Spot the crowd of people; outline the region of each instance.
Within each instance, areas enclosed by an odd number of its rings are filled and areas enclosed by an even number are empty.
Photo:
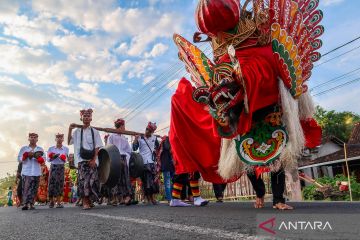
[[[141,155],[144,166],[143,173],[140,177],[144,202],[157,205],[156,194],[160,193],[160,174],[162,174],[165,198],[171,206],[191,206],[183,200],[188,199],[196,206],[205,206],[209,202],[200,197],[199,182],[200,176],[199,172],[176,175],[172,157],[171,146],[168,135],[158,139],[154,134],[157,128],[156,123],[148,122],[144,134],[135,136],[131,147],[128,140],[123,134],[117,133],[106,134],[104,138],[105,146],[112,145],[116,146],[119,151],[121,157],[120,161],[124,167],[118,169],[119,177],[115,187],[110,187],[100,184],[98,171],[99,161],[99,151],[104,145],[98,130],[91,126],[93,109],[80,110],[80,119],[83,123],[82,128],[75,124],[70,124],[68,134],[68,144],[74,146],[74,154],[69,154],[69,148],[64,145],[64,134],[58,132],[55,136],[55,145],[51,146],[45,153],[44,148],[37,145],[38,139],[38,133],[29,133],[28,138],[29,144],[22,147],[18,155],[19,167],[18,171],[17,194],[22,210],[31,210],[35,208],[35,201],[49,201],[49,208],[64,208],[63,203],[68,194],[63,192],[66,183],[69,158],[72,166],[76,168],[77,173],[76,182],[72,184],[76,189],[76,193],[71,189],[72,195],[78,196],[76,204],[86,210],[93,208],[96,202],[100,204],[106,201],[108,205],[116,206],[120,204],[130,205],[138,203],[135,196],[135,186],[136,180],[129,176],[129,163],[132,153],[136,151]],[[118,119],[113,123],[116,130],[125,131],[125,120]],[[222,201],[224,186],[213,185],[218,200]],[[45,164],[46,160],[50,165],[49,172]],[[46,187],[46,191],[41,189]],[[45,175],[46,180],[42,179]]]

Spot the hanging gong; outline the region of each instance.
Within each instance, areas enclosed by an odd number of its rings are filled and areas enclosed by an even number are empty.
[[[120,177],[120,173],[123,168],[125,167],[124,162],[125,161],[121,161],[122,156],[121,156],[119,151],[117,147],[114,145],[108,145],[99,150],[98,158],[99,160],[99,164],[98,171],[100,183],[109,187],[110,188],[114,187],[117,183]]]
[[[130,176],[134,178],[138,178],[138,177],[142,176],[144,168],[144,165],[142,156],[139,153],[133,152],[132,151],[131,156],[129,162],[129,172]]]

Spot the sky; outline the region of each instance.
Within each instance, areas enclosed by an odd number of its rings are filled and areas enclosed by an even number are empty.
[[[172,40],[172,35],[176,32],[190,39],[196,30],[194,16],[197,0],[31,0],[0,0],[0,111],[3,115],[0,119],[0,177],[15,171],[17,166],[16,158],[20,147],[27,144],[27,133],[36,131],[39,135],[39,145],[46,149],[54,144],[54,136],[58,131],[66,134],[70,123],[79,123],[79,109],[90,108],[94,109],[92,126],[111,127],[117,117],[126,117],[127,122],[126,127],[130,130],[143,132],[148,121],[156,121],[161,134],[167,134],[170,116],[170,98],[176,88],[177,82],[184,73],[183,68],[177,57],[177,50]],[[357,11],[360,7],[360,1],[350,0],[320,0],[320,7],[324,13],[323,24],[325,28],[321,53],[325,53],[340,45],[360,36],[359,24],[360,16]],[[314,69],[308,85],[310,89],[320,84],[360,67],[360,40],[322,58]],[[360,112],[360,81],[315,97],[315,102],[328,110]],[[360,77],[360,70],[351,75],[316,88],[310,93],[315,94]],[[337,56],[348,51],[344,56]]]

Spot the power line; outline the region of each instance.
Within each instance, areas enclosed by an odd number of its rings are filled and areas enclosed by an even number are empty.
[[[317,67],[326,63],[335,59],[351,52],[359,48],[360,48],[360,45],[356,47],[351,49],[348,51],[334,57],[329,59],[314,66],[315,67]]]
[[[357,68],[351,71],[339,76],[325,82],[317,85],[310,89],[310,91],[312,91],[317,88],[321,87],[327,84],[335,81],[336,80],[342,79],[346,77],[348,77],[352,75],[356,72],[360,70],[360,66],[359,68]]]
[[[315,94],[312,96],[319,96],[325,94],[325,93],[333,91],[340,88],[356,82],[359,81],[360,81],[360,78],[355,78],[357,79],[354,79],[350,81],[344,83],[336,86],[334,87],[323,91]]]
[[[127,102],[123,105],[124,111],[128,108],[130,108],[134,101],[139,101],[139,97],[140,99],[144,98],[149,92],[149,90],[153,87],[159,82],[160,82],[170,74],[173,72],[174,72],[175,67],[181,68],[179,67],[181,67],[179,63],[175,63],[177,64],[172,65],[168,70],[160,74],[158,77],[146,84],[139,90],[129,98]],[[145,93],[145,96],[144,95],[143,93]]]
[[[144,107],[142,107],[148,100],[152,98],[171,82],[173,78],[174,75],[175,77],[178,73],[182,72],[186,73],[184,68],[182,64],[181,63],[181,67],[174,73],[169,76],[167,81],[164,82],[163,85],[158,88],[156,92],[151,94],[151,92],[150,91],[150,96],[148,97],[143,98],[143,101],[136,105],[134,109],[128,111],[125,116],[124,118],[126,118],[132,115],[135,115],[140,112],[140,108],[144,109]],[[208,51],[206,50],[211,50],[209,45],[203,50],[204,54],[210,54],[206,52]],[[127,120],[133,119],[135,117],[129,117],[131,118]],[[164,91],[161,95],[161,96],[164,95]],[[159,96],[155,98],[156,99],[160,98],[159,97]],[[175,84],[177,82],[176,80]],[[149,105],[148,103],[147,107]],[[153,102],[155,101],[150,101]],[[148,93],[147,95],[149,95]]]
[[[122,114],[126,115],[123,117],[125,118],[135,109],[131,109],[131,107],[136,108],[140,106],[149,99],[155,94],[161,90],[161,88],[162,88],[167,85],[169,81],[171,81],[173,76],[174,76],[178,73],[184,68],[180,67],[175,71],[171,73],[171,74],[167,76],[168,79],[161,82],[161,84],[159,81],[160,86],[154,91],[151,90],[153,89],[150,89],[145,93],[138,96],[135,102],[129,105],[129,109]]]
[[[130,110],[125,114],[124,118],[127,118],[133,114],[136,114],[136,111],[142,107],[147,101],[155,96],[165,87],[167,87],[167,86],[171,80],[167,81],[163,81],[165,82],[154,92],[149,92],[153,95],[148,96],[150,97],[145,98],[137,104],[134,108]],[[175,75],[181,72],[181,71],[185,71],[181,68],[172,75]],[[130,120],[129,118],[128,122]]]
[[[138,90],[136,94],[132,95],[128,100],[123,106],[124,109],[129,108],[131,108],[135,101],[139,101],[139,97],[142,100],[148,96],[151,89],[158,83],[162,82],[164,78],[165,79],[168,79],[170,74],[171,75],[178,70],[183,68],[183,64],[178,61],[174,64],[168,69],[153,80],[146,84],[139,90]],[[201,48],[207,44],[203,43],[198,46],[198,48]],[[204,50],[205,52],[209,47],[209,46]],[[128,110],[127,110],[125,111],[130,111]]]
[[[178,66],[175,71],[170,71],[170,74],[165,75],[160,79],[155,82],[154,82],[153,86],[155,86],[157,82],[158,83],[165,82],[156,90],[158,91],[156,92],[161,91],[162,88],[166,87],[168,83],[173,80],[173,77],[182,70],[184,69],[183,64],[179,62],[178,61]],[[129,104],[128,107],[129,108],[133,107],[137,108],[145,103],[146,103],[147,100],[152,98],[153,95],[154,97],[154,92],[150,89],[144,94],[140,94],[141,97],[132,103]],[[126,117],[127,116],[132,112],[134,112],[130,109],[129,109],[124,113]],[[206,54],[206,51],[210,49],[210,45],[206,47],[203,52]],[[163,81],[161,80],[165,78],[167,80]]]
[[[171,126],[166,126],[168,127],[165,127],[155,131],[155,133],[157,133],[169,128]]]
[[[322,58],[323,57],[341,48],[359,39],[360,39],[360,36],[344,44],[329,51],[324,54],[322,54]]]
[[[152,104],[154,102],[161,97],[170,90],[168,89],[164,89],[166,90],[162,92],[159,96],[148,103],[144,108],[146,108]],[[136,117],[138,115],[134,114],[130,119],[127,120],[129,121]],[[170,87],[174,86],[178,81],[176,81],[171,85],[170,86]]]

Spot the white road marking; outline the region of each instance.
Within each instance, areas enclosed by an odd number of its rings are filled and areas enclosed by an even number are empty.
[[[190,226],[181,224],[164,222],[162,221],[158,221],[143,219],[133,218],[118,216],[107,215],[103,214],[89,213],[80,213],[83,215],[98,217],[108,219],[120,220],[123,221],[149,225],[173,230],[199,234],[206,235],[210,235],[214,237],[220,238],[233,239],[255,239],[257,237],[246,234],[244,234],[222,230],[220,229],[206,228],[195,226]]]

